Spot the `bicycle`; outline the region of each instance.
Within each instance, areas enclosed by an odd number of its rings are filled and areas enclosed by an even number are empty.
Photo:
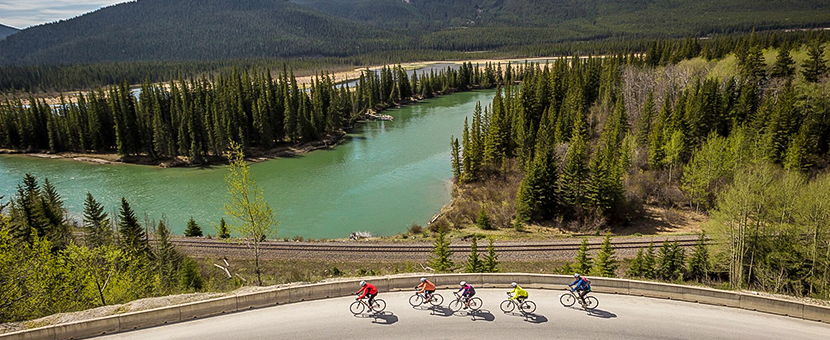
[[[560,295],[560,303],[566,307],[570,307],[574,305],[579,298],[579,297],[569,290],[566,294]],[[586,296],[584,299],[585,304],[583,306],[584,309],[593,309],[598,306],[599,302],[597,298],[593,296]]]
[[[350,305],[349,309],[352,314],[357,315],[363,313],[367,308],[369,306],[367,301],[364,301],[364,299],[358,299]],[[386,308],[386,304],[384,300],[380,299],[373,299],[372,312],[377,313],[383,312]]]
[[[412,307],[416,307],[423,304],[426,300],[425,293],[423,294],[417,292],[409,298],[409,302]],[[440,306],[443,302],[443,297],[437,293],[433,293],[427,302],[434,306]],[[416,287],[416,292],[418,289]]]
[[[524,299],[520,304],[518,299],[514,300],[511,294],[507,293],[509,298],[500,304],[500,309],[505,313],[509,313],[518,307],[519,311],[523,314],[529,314],[533,313],[536,309],[536,304],[530,300]]]
[[[454,312],[460,311],[465,305],[465,298],[469,303],[469,308],[473,311],[477,311],[481,309],[483,303],[481,299],[477,297],[473,297],[468,299],[460,295],[456,292],[452,293],[456,296],[456,299],[449,303],[448,308]]]

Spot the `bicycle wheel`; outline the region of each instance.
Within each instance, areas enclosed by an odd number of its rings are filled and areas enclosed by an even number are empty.
[[[564,294],[560,296],[560,302],[563,306],[568,307],[573,306],[576,301],[575,296],[569,293],[568,294]]]
[[[458,312],[463,307],[463,303],[459,300],[457,299],[452,301],[451,301],[448,306],[448,308],[454,312]]]
[[[500,309],[505,313],[509,313],[513,311],[515,307],[514,303],[510,300],[504,300],[500,305]]]
[[[375,299],[373,303],[373,310],[375,313],[379,313],[384,311],[386,307],[386,304],[384,300],[380,299]]]
[[[520,309],[524,314],[528,314],[533,313],[536,309],[536,304],[531,301],[527,300],[525,301],[519,305]]]
[[[597,307],[599,303],[598,299],[592,296],[590,296],[585,298],[586,304],[586,309],[593,309]]]
[[[476,311],[480,310],[482,307],[483,303],[481,299],[477,297],[475,297],[471,299],[469,305],[471,310]]]
[[[422,296],[418,294],[414,294],[409,298],[409,302],[411,306],[415,307],[421,305],[423,301],[423,297]]]
[[[430,303],[434,306],[439,306],[443,303],[444,299],[440,294],[433,294],[430,299]]]
[[[355,315],[360,314],[365,310],[365,305],[359,301],[355,301],[350,305],[349,309],[351,313]]]

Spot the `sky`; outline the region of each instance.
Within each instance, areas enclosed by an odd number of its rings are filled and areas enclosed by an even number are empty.
[[[75,17],[95,10],[102,7],[127,1],[125,0],[0,0],[0,24],[2,24],[22,29],[31,26]]]

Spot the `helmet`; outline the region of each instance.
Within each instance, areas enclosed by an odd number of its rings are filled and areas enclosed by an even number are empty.
[[[580,274],[576,273],[574,273],[574,278],[579,278],[580,276]]]
[[[518,285],[516,282],[512,282],[511,285],[513,287],[517,287]]]
[[[460,284],[462,286],[464,286],[468,283],[465,281],[461,281]]]
[[[421,282],[425,282],[427,279],[422,277],[420,280]]]
[[[366,281],[361,281],[360,284],[361,288],[362,287],[366,285]]]

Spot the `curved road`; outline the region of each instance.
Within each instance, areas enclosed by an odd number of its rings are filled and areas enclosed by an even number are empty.
[[[565,338],[576,339],[773,339],[825,339],[830,333],[830,325],[816,322],[737,309],[666,300],[621,295],[595,294],[600,301],[599,307],[592,313],[576,308],[565,308],[558,303],[558,291],[529,289],[531,299],[539,304],[536,313],[529,317],[501,313],[497,304],[506,298],[505,289],[480,289],[477,294],[484,300],[484,307],[479,315],[453,314],[445,308],[453,294],[446,290],[439,291],[445,298],[444,307],[432,309],[412,308],[407,301],[412,292],[383,293],[378,296],[388,303],[385,314],[377,317],[353,316],[347,309],[353,298],[348,297],[304,302],[253,310],[102,337],[108,339],[292,339],[512,339],[516,338],[535,339]]]

